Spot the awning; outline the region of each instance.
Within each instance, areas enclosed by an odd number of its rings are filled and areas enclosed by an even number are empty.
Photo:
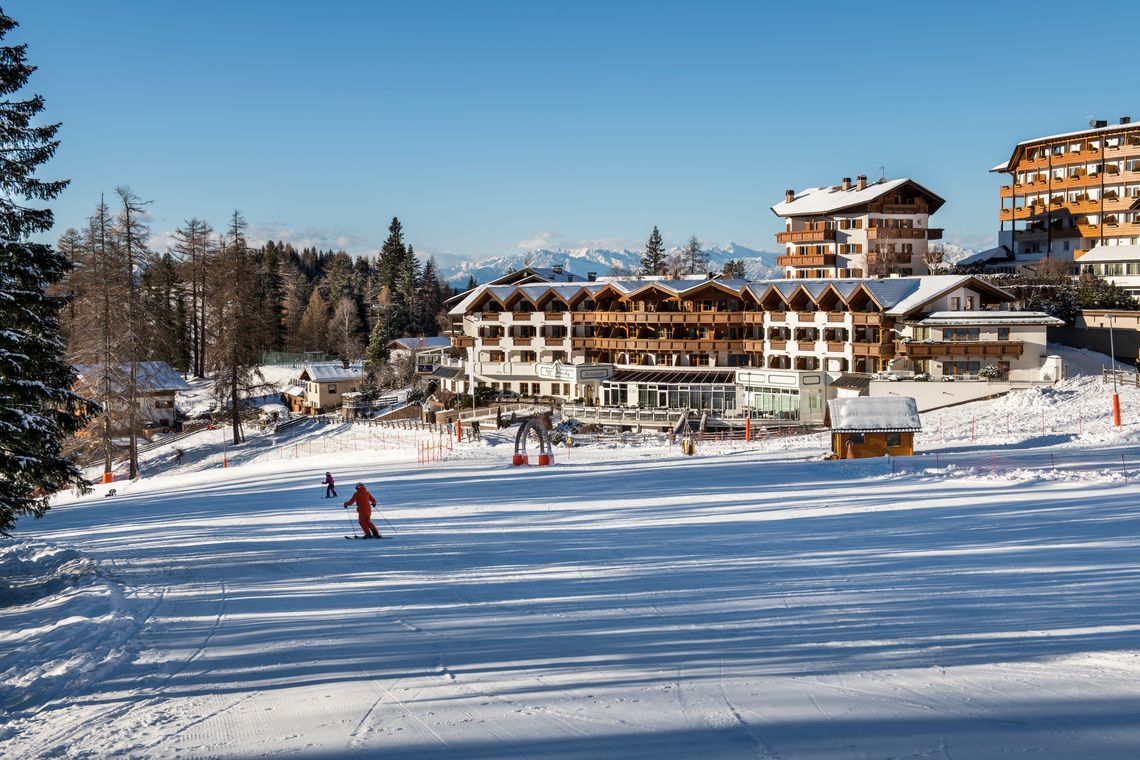
[[[735,385],[736,370],[716,369],[692,369],[662,368],[660,369],[618,369],[613,376],[604,382],[611,383],[651,383],[675,385]]]

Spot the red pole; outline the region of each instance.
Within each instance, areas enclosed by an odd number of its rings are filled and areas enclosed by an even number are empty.
[[[1114,392],[1112,398],[1114,427],[1121,427],[1122,423],[1121,418],[1121,410],[1119,397],[1118,393]]]
[[[745,420],[744,433],[744,438],[745,442],[750,442],[751,438],[751,432],[750,417],[746,416]]]

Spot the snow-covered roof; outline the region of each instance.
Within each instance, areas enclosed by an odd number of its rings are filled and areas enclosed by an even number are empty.
[[[149,361],[136,363],[136,375],[139,391],[146,393],[190,391],[191,387],[180,374],[164,361]],[[104,368],[100,365],[76,365],[76,371],[81,383],[90,387],[99,387],[102,382]],[[113,393],[123,393],[129,380],[130,366],[125,364],[111,367],[111,389]]]
[[[771,207],[774,213],[782,217],[831,213],[868,203],[906,184],[914,185],[917,189],[931,197],[935,202],[932,206],[932,212],[942,205],[944,200],[908,177],[870,184],[860,190],[856,184],[847,190],[834,186],[805,189],[796,194],[791,202],[783,201]]]
[[[361,379],[363,375],[363,366],[359,364],[352,364],[345,369],[343,363],[333,362],[319,363],[305,364],[299,379],[314,382],[344,382]]]
[[[1140,125],[1131,122],[1123,124],[1109,124],[1103,127],[1092,127],[1072,132],[1058,134],[1024,140],[1016,144],[1009,160],[994,167],[989,171],[996,172],[1008,171],[1020,149],[1037,143],[1109,133],[1116,131],[1125,131],[1136,128]]]
[[[984,264],[989,262],[998,260],[1005,261],[1012,259],[1012,253],[1007,246],[1002,245],[989,249],[973,253],[954,262],[955,266],[961,267]]]
[[[389,349],[399,349],[413,351],[420,351],[424,350],[450,347],[451,341],[450,337],[437,336],[435,337],[408,337],[400,338],[390,341],[388,345]]]
[[[1130,262],[1140,260],[1140,245],[1131,244],[1121,245],[1102,245],[1098,244],[1077,259],[1075,263],[1080,264],[1103,262]]]
[[[553,290],[568,301],[583,289],[592,294],[603,288],[612,287],[627,296],[652,286],[680,295],[711,284],[741,295],[748,289],[758,298],[773,286],[787,299],[799,288],[805,289],[815,299],[830,285],[845,299],[858,287],[865,287],[890,316],[903,316],[919,310],[932,300],[954,289],[967,285],[1008,301],[1015,300],[1011,294],[969,274],[875,278],[815,279],[786,279],[751,281],[741,279],[633,280],[610,283],[561,283],[508,286],[479,286],[448,313],[457,316],[462,316],[483,293],[489,292],[502,303],[520,291],[535,301],[548,290]]]
[[[921,430],[921,424],[915,398],[891,396],[889,397],[852,397],[832,399],[828,402],[832,429],[837,431],[856,432],[915,432]]]
[[[979,325],[1063,325],[1064,321],[1044,312],[1034,311],[986,311],[952,311],[934,312],[917,323],[922,326]]]

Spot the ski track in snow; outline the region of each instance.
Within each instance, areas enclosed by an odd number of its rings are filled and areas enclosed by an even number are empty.
[[[1113,432],[1087,416],[1065,444],[1071,456],[1055,474],[974,465],[968,425],[972,420],[990,448],[1021,467],[1060,449],[1039,446],[1042,419],[1060,431],[1074,397],[1089,408],[1104,391],[1095,378],[943,411],[937,467],[923,456],[892,474],[888,462],[817,462],[814,436],[767,442],[763,448],[708,444],[692,459],[663,447],[618,444],[576,450],[552,469],[511,469],[494,433],[431,468],[413,468],[402,451],[356,451],[210,470],[197,458],[184,470],[122,486],[117,498],[62,499],[44,521],[21,524],[18,567],[46,572],[41,595],[0,609],[0,658],[0,690],[24,681],[21,706],[0,729],[0,756],[18,758],[248,758],[258,756],[428,758],[999,758],[1140,757],[1140,565],[1140,478],[1103,468],[1115,456],[1140,465],[1140,424]],[[319,500],[319,476],[332,467],[344,481],[368,481],[400,534],[377,545],[342,541],[344,512]],[[70,650],[88,649],[82,672],[50,670]],[[1128,420],[1140,411],[1140,389],[1121,388]],[[1024,436],[1003,449],[1006,426]],[[67,613],[82,625],[53,625]]]

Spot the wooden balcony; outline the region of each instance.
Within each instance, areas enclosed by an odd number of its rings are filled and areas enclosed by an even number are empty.
[[[1015,190],[1013,185],[1004,185],[999,188],[999,197],[1004,199],[1005,198],[1011,198],[1015,195]]]
[[[499,346],[501,341],[500,335],[495,337],[480,337],[479,339],[484,347],[488,347]]]
[[[513,347],[528,347],[532,345],[533,339],[532,337],[517,337],[512,339]]]
[[[868,240],[888,239],[893,240],[920,240],[925,239],[936,240],[942,237],[943,230],[939,228],[902,228],[880,227],[872,227],[867,229]]]
[[[846,342],[828,341],[827,344],[827,351],[830,353],[844,353],[846,349]]]
[[[572,339],[572,349],[583,349],[660,352],[667,351],[725,351],[738,353],[743,351],[744,340],[714,339],[633,339],[611,338],[581,338],[577,337]]]
[[[765,350],[765,341],[752,339],[747,339],[743,341],[743,350],[747,353],[763,354]]]
[[[1019,358],[1024,351],[1024,343],[1020,341],[921,341],[923,342],[898,343],[899,355],[914,359],[926,359],[972,357],[1001,359],[1008,357]]]
[[[535,312],[503,312],[504,315],[508,320],[518,322],[528,322],[532,320],[532,314]]]
[[[856,342],[851,344],[853,356],[858,357],[876,357],[889,358],[894,356],[895,352],[895,346],[891,343],[862,343]]]
[[[462,335],[453,335],[451,338],[453,347],[458,348],[474,347],[476,338],[474,336]]]
[[[830,267],[835,266],[836,260],[836,254],[807,254],[803,255],[796,254],[792,255],[785,255],[777,257],[776,262],[778,266],[797,267]]]
[[[676,325],[715,325],[742,324],[745,312],[727,311],[676,312],[670,311],[649,312],[633,311],[598,311],[577,313],[572,321],[582,324],[613,324]]]
[[[1140,223],[1107,223],[1097,225],[1078,225],[1077,229],[1082,237],[1094,238],[1098,238],[1103,234],[1104,237],[1135,237],[1140,236]]]
[[[788,341],[784,340],[770,340],[769,343],[770,349],[773,351],[784,351],[788,350]]]
[[[830,323],[844,323],[847,312],[841,312],[830,311],[826,313],[826,321]]]
[[[499,319],[500,312],[483,312],[479,315],[482,320],[489,321],[498,321]]]
[[[854,325],[878,325],[882,323],[882,315],[877,313],[856,313],[852,312],[852,321]]]
[[[776,233],[776,241],[779,243],[805,243],[835,241],[837,232],[833,229],[826,229],[821,228],[817,229],[794,230]]]

